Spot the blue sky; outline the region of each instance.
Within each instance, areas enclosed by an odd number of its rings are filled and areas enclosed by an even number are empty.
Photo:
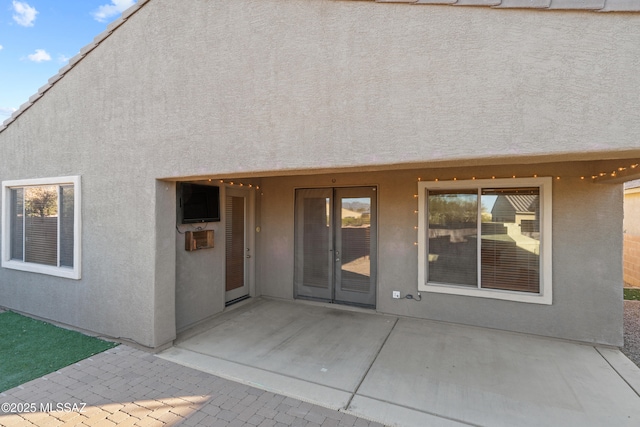
[[[33,95],[74,56],[97,35],[103,31],[110,22],[120,16],[121,12],[136,3],[136,0],[0,0],[0,124]]]

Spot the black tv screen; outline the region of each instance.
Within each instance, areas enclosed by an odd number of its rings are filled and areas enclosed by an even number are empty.
[[[220,221],[220,210],[219,187],[187,183],[181,183],[180,190],[180,204],[182,212],[182,224],[212,222]]]

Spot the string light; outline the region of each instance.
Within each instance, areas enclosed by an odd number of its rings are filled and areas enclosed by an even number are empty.
[[[632,169],[636,169],[639,165],[637,162],[628,166],[620,166],[615,169],[609,173],[605,172],[600,172],[597,174],[591,175],[592,180],[594,181],[600,178],[611,177],[624,177]],[[580,179],[584,179],[583,177]]]
[[[261,188],[258,186],[254,186],[254,184],[249,184],[241,182],[233,181],[226,181],[223,179],[218,179],[220,180],[216,180],[221,184],[226,184],[230,186],[245,187],[246,187],[253,189],[258,190]],[[209,183],[213,180],[209,179]]]
[[[626,174],[630,174],[633,169],[637,169],[640,165],[640,163],[636,163],[632,164],[619,166],[609,172],[602,171],[588,176],[583,175],[579,176],[575,176],[575,178],[585,182],[588,177],[593,181],[606,178],[623,178]],[[490,178],[494,180],[499,179],[504,179],[510,177],[514,179],[519,178],[515,173],[510,175],[502,176],[491,175]],[[472,176],[468,178],[455,176],[457,177],[447,178],[453,181],[468,179],[473,180],[482,179],[484,177]],[[566,176],[562,175],[553,176],[554,180],[560,180]],[[442,178],[432,178],[431,181],[436,182],[440,182]],[[418,177],[416,181],[420,182],[425,181],[422,177]],[[528,175],[538,179],[539,174],[534,174],[532,175]],[[520,178],[526,178],[526,176],[520,176]],[[414,199],[419,196],[414,195]],[[634,174],[637,171],[633,171]],[[488,177],[483,179],[489,179]],[[632,177],[628,178],[632,180]],[[448,179],[444,179],[445,182]]]

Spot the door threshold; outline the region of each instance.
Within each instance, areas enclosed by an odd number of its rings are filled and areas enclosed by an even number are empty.
[[[349,311],[368,313],[378,313],[378,312],[375,306],[368,306],[353,304],[347,304],[339,302],[334,302],[327,300],[308,298],[297,296],[293,301],[299,303],[325,307]],[[271,298],[265,297],[267,299]]]
[[[225,307],[228,307],[235,304],[248,299],[250,298],[250,295],[245,295],[238,298],[225,302]]]

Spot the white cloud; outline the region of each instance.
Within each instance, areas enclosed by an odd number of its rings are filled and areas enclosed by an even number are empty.
[[[16,108],[14,108],[0,107],[0,117],[8,117],[12,115],[16,110]]]
[[[93,18],[100,22],[106,22],[111,18],[122,13],[122,12],[135,4],[137,0],[111,0],[111,3],[105,5],[99,6],[97,10],[92,13]]]
[[[30,55],[28,55],[28,59],[34,62],[40,62],[47,61],[51,60],[51,57],[49,53],[48,53],[43,49],[36,49],[35,53]]]
[[[0,44],[0,50],[4,49],[3,48],[2,44],[1,46]]]
[[[28,27],[32,27],[38,13],[36,9],[25,2],[16,1],[14,0],[13,3],[13,9],[15,13],[13,16],[15,22],[22,26]]]

